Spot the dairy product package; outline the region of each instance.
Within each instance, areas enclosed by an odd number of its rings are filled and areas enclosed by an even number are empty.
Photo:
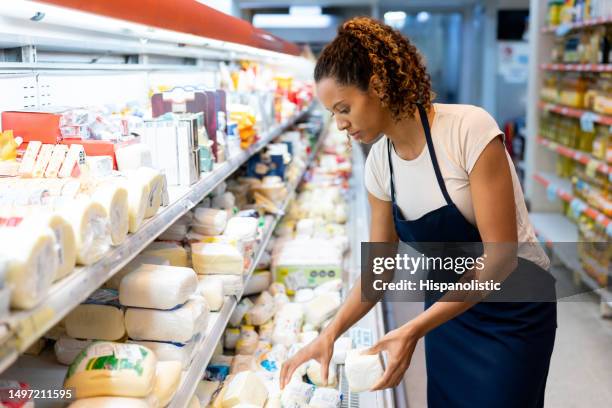
[[[231,217],[228,221],[223,235],[246,241],[250,241],[256,239],[258,231],[259,219],[252,217]]]
[[[76,262],[83,265],[90,265],[100,260],[109,249],[111,244],[110,228],[107,211],[102,204],[83,198],[79,198],[61,207],[60,212],[71,224],[74,232],[77,252]]]
[[[231,350],[235,349],[237,343],[240,337],[240,329],[235,327],[228,327],[225,329],[224,336],[224,347],[229,350]]]
[[[367,354],[361,354],[368,349],[366,348],[351,349],[347,352],[345,362],[345,374],[347,378],[350,390],[353,392],[361,392],[370,390],[373,385],[381,378],[384,372],[380,356],[376,354],[371,355]]]
[[[229,324],[234,327],[238,327],[246,314],[250,310],[254,307],[253,302],[247,298],[243,298],[238,304],[232,313],[229,320]]]
[[[207,367],[205,371],[204,378],[211,381],[225,381],[230,373],[230,368],[233,363],[234,357],[230,356],[220,355],[214,355]]]
[[[231,209],[235,206],[236,200],[234,194],[230,192],[225,192],[225,193],[212,197],[212,206],[216,208],[225,209]]]
[[[163,265],[170,265],[169,261],[165,258],[157,256],[149,255],[145,255],[139,254],[123,268],[109,279],[103,286],[110,289],[119,290],[120,284],[124,276],[133,271],[139,268],[142,264]]]
[[[297,342],[304,315],[304,311],[300,305],[292,303],[287,303],[278,312],[275,318],[275,325],[272,339],[274,344],[284,344],[285,346],[289,346]]]
[[[341,304],[339,293],[335,292],[325,292],[318,295],[312,300],[307,303],[304,308],[305,314],[305,321],[317,327],[321,326],[323,322],[333,316],[339,308]]]
[[[264,405],[269,392],[259,377],[253,371],[244,371],[235,375],[229,383],[222,402],[224,408],[234,407],[240,404],[250,404],[262,408]]]
[[[331,363],[328,369],[328,374],[327,383],[324,383],[322,375],[322,367],[320,363],[315,360],[309,360],[308,366],[306,374],[310,380],[313,384],[319,387],[336,387],[337,383],[336,366]]]
[[[155,341],[143,341],[129,340],[128,342],[140,345],[153,351],[158,361],[177,361],[181,363],[183,369],[187,368],[190,364],[193,356],[195,341],[193,340],[184,344],[180,343],[163,342]]]
[[[217,394],[220,390],[221,384],[219,381],[213,381],[203,380],[198,383],[196,391],[196,395],[200,402],[201,406],[206,407],[213,401]]]
[[[134,233],[140,228],[144,221],[147,210],[149,206],[149,202],[148,202],[151,190],[149,185],[136,178],[126,178],[123,179],[125,187],[128,192],[128,200],[129,232]]]
[[[271,320],[274,316],[275,310],[275,305],[273,300],[269,302],[257,304],[245,314],[244,318],[246,323],[250,325],[260,326]]]
[[[236,354],[241,355],[253,355],[258,345],[259,337],[253,326],[243,325],[240,331],[240,336],[235,346]]]
[[[189,258],[186,250],[182,245],[172,242],[153,241],[142,253],[142,255],[161,257],[167,260],[171,266],[188,267],[190,266]]]
[[[195,296],[182,306],[171,310],[163,310],[132,308],[128,308],[125,314],[125,325],[128,336],[134,340],[148,340],[181,343],[186,343],[196,335],[205,330],[208,319],[209,312],[208,307],[204,299],[198,296]]]
[[[222,283],[223,289],[223,296],[238,296],[242,293],[243,287],[243,281],[241,275],[200,275],[198,277],[200,290],[202,293],[203,288],[209,283],[213,281],[218,281]]]
[[[92,340],[80,340],[76,339],[66,336],[62,336],[54,343],[54,350],[56,357],[57,361],[61,364],[66,365],[70,365],[81,351],[87,347],[92,343]]]
[[[297,303],[303,303],[311,301],[315,297],[313,289],[309,288],[304,288],[296,291],[294,297],[294,301]]]
[[[335,364],[344,364],[346,359],[346,355],[348,351],[352,349],[353,345],[352,339],[349,337],[340,337],[335,341],[334,346],[332,358],[332,362]]]
[[[319,295],[326,292],[340,292],[343,286],[343,283],[341,279],[336,279],[329,281],[322,284],[314,288],[314,293],[315,295]]]
[[[192,227],[197,233],[205,235],[218,235],[224,232],[227,222],[228,216],[227,211],[210,208],[206,208],[199,206],[194,209],[194,218]]]
[[[167,185],[165,175],[159,171],[150,167],[140,167],[133,171],[125,172],[128,178],[147,185],[149,192],[146,202],[144,218],[150,218],[156,214],[162,203],[165,190]]]
[[[65,319],[66,332],[69,337],[81,339],[104,340],[114,341],[122,338],[125,334],[125,329],[124,312],[120,304],[117,291],[109,289],[98,289],[83,303],[78,306],[69,313]]]
[[[156,374],[155,383],[152,394],[159,407],[164,407],[169,404],[176,392],[180,383],[182,368],[181,362],[176,361],[158,361],[156,367]]]
[[[267,290],[274,296],[278,294],[286,294],[286,289],[284,284],[279,282],[272,282]]]
[[[261,270],[263,271],[255,271],[247,283],[244,290],[244,296],[248,296],[253,294],[260,293],[265,290],[270,286],[272,275],[270,271]]]
[[[126,275],[121,281],[119,293],[119,300],[123,306],[168,310],[184,304],[196,291],[198,287],[197,276],[192,268],[143,264],[137,269]]]
[[[251,370],[252,371],[257,369],[257,363],[256,358],[252,355],[237,355],[233,358],[230,370],[230,374],[236,374],[240,372],[247,371]]]
[[[64,383],[64,387],[74,389],[77,399],[101,396],[135,397],[140,398],[148,396],[153,389],[155,381],[155,370],[157,361],[153,352],[141,346],[133,344],[123,344],[108,342],[94,342],[80,353],[68,369]]]
[[[128,192],[124,184],[114,183],[105,183],[96,190],[92,197],[92,200],[102,205],[106,211],[108,215],[111,241],[112,245],[119,245],[126,240],[129,229],[129,209]]]
[[[244,261],[243,254],[233,245],[225,243],[195,243],[191,245],[193,266],[198,274],[229,274],[242,275],[244,267]]]
[[[281,398],[281,402],[283,407],[303,406],[307,404],[314,392],[314,386],[297,380],[291,380],[285,387],[282,392]]]
[[[259,326],[259,330],[260,340],[271,341],[272,341],[272,338],[274,330],[274,323],[273,319]]]
[[[224,292],[223,283],[222,279],[209,279],[205,280],[198,280],[198,292],[204,297],[207,302],[209,306],[211,311],[215,312],[220,310],[223,305],[224,299]]]
[[[309,402],[309,408],[339,408],[341,403],[342,399],[341,395],[339,391],[333,388],[316,387],[313,395]]]

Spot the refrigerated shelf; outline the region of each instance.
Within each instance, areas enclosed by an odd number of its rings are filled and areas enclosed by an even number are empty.
[[[593,166],[598,171],[604,174],[608,175],[612,174],[612,166],[611,166],[587,153],[565,146],[540,136],[537,139],[537,143],[559,154],[572,159],[587,166]]]

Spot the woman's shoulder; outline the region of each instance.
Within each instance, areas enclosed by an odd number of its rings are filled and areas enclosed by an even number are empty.
[[[486,118],[492,118],[490,114],[484,109],[480,107],[475,105],[465,104],[451,104],[435,103],[434,106],[435,112],[442,115],[458,119],[469,119],[474,118],[476,119],[485,117]]]

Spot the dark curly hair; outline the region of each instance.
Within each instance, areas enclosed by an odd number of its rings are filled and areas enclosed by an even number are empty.
[[[340,25],[336,38],[324,48],[315,66],[314,77],[316,82],[329,77],[341,84],[355,86],[365,92],[371,85],[385,107],[389,109],[394,119],[398,120],[414,114],[417,103],[429,108],[434,95],[431,89],[431,80],[421,56],[415,46],[397,30],[370,17],[355,17]]]

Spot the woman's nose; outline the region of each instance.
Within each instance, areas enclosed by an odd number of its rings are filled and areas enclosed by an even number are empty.
[[[336,118],[337,128],[341,131],[343,131],[349,128],[349,124],[350,125],[348,121],[342,119]]]

